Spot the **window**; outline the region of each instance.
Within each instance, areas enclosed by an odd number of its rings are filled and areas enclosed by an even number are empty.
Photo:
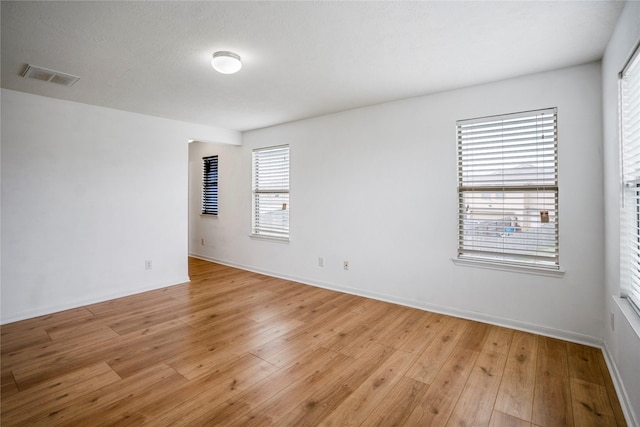
[[[280,146],[253,150],[253,220],[252,235],[259,236],[284,239],[289,239],[289,146]]]
[[[203,185],[202,208],[202,214],[214,215],[218,215],[218,156],[203,157]]]
[[[557,108],[457,121],[458,180],[458,259],[473,260],[554,270],[559,270],[558,215]]]
[[[640,54],[637,48],[636,52],[620,74],[620,106],[622,150],[622,170],[623,188],[621,218],[621,282],[623,293],[632,303],[640,311]]]

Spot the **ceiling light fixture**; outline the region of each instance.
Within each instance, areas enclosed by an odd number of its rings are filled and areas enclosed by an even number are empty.
[[[211,62],[212,67],[217,71],[224,74],[232,74],[237,72],[241,69],[242,65],[240,58],[240,56],[232,52],[226,51],[219,51],[214,53]]]

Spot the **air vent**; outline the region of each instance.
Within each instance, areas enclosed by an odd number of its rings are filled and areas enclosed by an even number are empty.
[[[69,87],[76,83],[80,78],[80,77],[45,68],[28,64],[22,75],[24,78],[31,78],[39,80],[63,85]]]

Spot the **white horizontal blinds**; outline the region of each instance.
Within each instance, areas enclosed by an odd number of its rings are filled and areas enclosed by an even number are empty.
[[[622,210],[622,237],[621,241],[622,281],[623,291],[636,307],[640,307],[640,55],[637,49],[635,55],[622,72],[620,85],[621,93],[620,101],[624,191],[624,206]]]
[[[218,215],[218,156],[203,157],[203,186],[202,209],[203,214]]]
[[[289,146],[280,146],[253,150],[253,234],[283,238],[289,238]]]
[[[467,120],[457,121],[458,165],[458,256],[462,258],[474,258],[506,263],[524,264],[557,269],[559,264],[558,241],[558,173],[557,150],[557,109],[549,109]]]

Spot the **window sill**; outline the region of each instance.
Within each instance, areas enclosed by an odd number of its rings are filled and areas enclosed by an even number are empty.
[[[626,299],[628,298],[614,296],[614,301],[618,306],[623,315],[626,319],[638,337],[640,339],[640,317],[633,307],[631,306],[631,302]]]
[[[270,241],[281,243],[289,243],[290,241],[289,237],[283,237],[273,236],[258,234],[251,234],[248,236],[252,239]]]
[[[218,214],[205,214],[201,213],[200,216],[203,217],[214,218],[218,218]]]
[[[519,265],[509,264],[496,262],[475,260],[452,258],[453,263],[460,266],[481,268],[529,274],[540,275],[559,278],[564,276],[565,271],[539,267]]]

